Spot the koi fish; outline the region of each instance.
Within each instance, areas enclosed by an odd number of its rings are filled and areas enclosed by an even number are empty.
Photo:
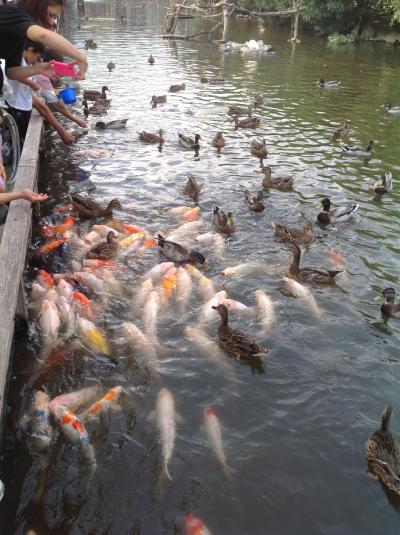
[[[195,221],[199,216],[200,212],[200,208],[199,207],[195,207],[188,211],[183,217],[184,221],[189,222]]]
[[[175,207],[168,210],[167,209],[167,213],[176,216],[181,216],[187,214],[187,213],[192,211],[192,207],[182,206],[180,207]]]
[[[71,411],[75,412],[83,406],[93,402],[100,394],[101,396],[102,388],[99,386],[95,386],[93,387],[89,387],[65,394],[60,395],[52,399],[50,403],[50,409],[52,412],[54,408],[59,405]]]
[[[177,282],[177,275],[178,269],[174,266],[167,271],[161,281],[161,289],[162,299],[164,304],[168,304],[171,295],[176,286]]]
[[[73,227],[75,222],[73,217],[71,216],[67,216],[62,224],[55,226],[46,226],[42,228],[42,232],[48,237],[55,237],[55,236],[64,234],[65,232]]]
[[[213,298],[211,298],[208,302],[203,305],[200,316],[200,320],[208,322],[212,317],[216,317],[216,313],[213,307],[217,306],[222,303],[225,298],[226,300],[226,291],[222,290],[222,291],[216,293]]]
[[[52,275],[46,271],[42,269],[38,271],[37,276],[36,278],[41,285],[45,287],[50,288],[55,286],[55,283]]]
[[[169,269],[174,266],[174,262],[163,262],[161,263],[156,265],[147,272],[144,276],[146,278],[151,278],[153,282],[154,283],[159,281],[162,277],[168,270]]]
[[[57,284],[57,290],[60,296],[64,296],[68,301],[72,296],[73,292],[74,291],[72,286],[64,279],[60,279]]]
[[[293,279],[287,277],[283,277],[283,281],[286,287],[285,290],[285,294],[298,298],[304,299],[307,304],[314,314],[318,319],[321,315],[320,310],[316,302],[314,297],[309,289]]]
[[[66,339],[70,338],[74,332],[75,328],[75,316],[74,312],[67,299],[63,295],[57,300],[57,305],[59,312],[61,320],[66,327],[65,335],[64,335]]]
[[[157,240],[154,238],[148,238],[143,242],[143,246],[146,250],[147,249],[154,247],[157,243]]]
[[[143,322],[145,326],[145,332],[151,341],[158,344],[157,329],[157,318],[159,310],[160,304],[160,300],[158,292],[153,290],[149,295],[145,303],[143,310]]]
[[[57,340],[58,333],[60,326],[60,317],[56,305],[52,302],[46,299],[42,301],[41,309],[39,315],[39,323],[43,338],[48,342]]]
[[[249,263],[247,264],[242,264],[235,266],[226,268],[219,273],[224,276],[245,275],[254,272],[265,270],[265,266],[261,264]]]
[[[49,407],[50,399],[46,393],[38,390],[34,395],[29,416],[30,432],[30,436],[34,446],[37,451],[42,452],[48,449],[51,444],[53,436],[53,428],[51,424]]]
[[[77,309],[78,314],[82,316],[91,321],[94,321],[95,317],[92,307],[91,302],[82,292],[74,291],[72,295],[72,299],[74,304]]]
[[[81,417],[83,420],[93,418],[105,412],[111,408],[115,406],[120,398],[125,392],[124,388],[120,385],[109,390],[101,399],[97,401],[92,405],[83,413]]]
[[[184,267],[180,266],[177,271],[176,284],[176,300],[178,307],[179,313],[184,313],[185,309],[191,293],[192,289],[192,281],[190,276]]]
[[[213,449],[216,456],[221,465],[226,476],[230,479],[236,471],[226,463],[226,456],[223,447],[221,429],[219,421],[214,409],[211,407],[206,407],[204,411],[204,426]]]
[[[94,323],[84,318],[78,316],[77,323],[77,331],[78,335],[82,342],[90,351],[103,353],[107,355],[111,355],[111,349],[106,339],[104,334],[96,327]]]
[[[275,315],[273,302],[269,296],[265,294],[265,292],[261,290],[256,290],[255,293],[257,303],[258,311],[258,319],[261,324],[263,328],[261,332],[262,334],[266,334],[270,328],[272,328],[275,323]]]
[[[139,350],[148,361],[151,366],[158,366],[157,356],[154,348],[151,342],[148,338],[135,324],[131,323],[124,322],[121,326],[124,333],[129,342],[130,342],[134,345],[134,349]]]
[[[204,303],[205,302],[206,302],[213,298],[216,292],[215,290],[215,286],[212,280],[211,280],[205,276],[201,276],[201,277],[198,282],[199,286],[200,293]]]
[[[129,236],[123,239],[119,242],[119,246],[123,248],[126,248],[133,244],[134,242],[143,238],[144,236],[143,232],[139,232],[139,233],[130,234]]]
[[[199,280],[204,276],[203,273],[194,266],[191,264],[187,264],[185,267],[188,272],[193,279]]]
[[[199,235],[195,238],[196,242],[204,244],[206,246],[212,247],[212,251],[216,257],[221,256],[225,248],[225,242],[223,237],[219,234],[212,232],[207,232],[207,233]]]
[[[185,533],[187,535],[212,535],[211,532],[199,518],[191,514],[187,514],[184,519]]]
[[[251,309],[247,306],[240,302],[236,301],[232,299],[222,299],[221,303],[227,306],[229,310],[236,311],[250,311]]]
[[[64,213],[68,211],[72,211],[74,209],[73,205],[69,203],[69,204],[62,206],[56,207],[55,210],[56,213]]]
[[[81,272],[75,272],[74,275],[78,280],[80,282],[91,289],[91,290],[97,294],[102,294],[104,291],[104,281],[92,273],[85,271]]]
[[[135,226],[119,222],[119,221],[114,220],[110,220],[109,222],[108,220],[108,225],[113,229],[125,234],[133,234],[142,233],[144,229]]]
[[[63,238],[55,240],[49,242],[38,249],[36,250],[35,255],[35,256],[39,257],[44,256],[58,249],[63,243],[67,241],[67,238]]]
[[[95,259],[84,259],[83,262],[83,267],[97,268],[116,269],[121,269],[125,266],[123,266],[114,261],[109,260]]]
[[[115,231],[111,226],[105,225],[93,225],[92,228],[92,230],[98,234],[101,238],[105,238],[110,231],[112,232],[116,232]]]

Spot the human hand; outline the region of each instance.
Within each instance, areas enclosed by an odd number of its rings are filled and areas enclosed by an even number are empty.
[[[20,198],[26,200],[30,202],[40,202],[45,201],[49,198],[47,194],[42,194],[36,193],[29,189],[24,189],[19,192]]]
[[[53,65],[54,61],[53,60],[49,62],[37,63],[39,74],[42,74],[50,78],[54,77],[57,78]]]
[[[87,58],[85,54],[81,52],[81,57],[75,61],[78,67],[78,69],[77,78],[82,80],[85,79],[85,75],[88,68]]]
[[[59,134],[62,140],[65,144],[70,145],[74,143],[75,142],[75,138],[74,137],[71,133],[64,129],[63,129],[59,131]]]

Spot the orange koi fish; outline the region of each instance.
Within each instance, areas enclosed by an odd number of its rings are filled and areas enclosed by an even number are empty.
[[[72,216],[67,216],[62,224],[55,226],[48,226],[42,228],[42,233],[43,233],[48,237],[54,237],[58,235],[61,235],[68,230],[72,228],[74,224],[74,220]]]
[[[74,209],[72,204],[70,202],[69,204],[55,208],[55,212],[58,213],[64,213],[68,211],[72,211]]]
[[[142,233],[144,229],[135,226],[123,223],[120,222],[115,220],[108,221],[108,225],[119,232],[121,232],[125,234],[135,234]]]
[[[151,248],[155,246],[157,242],[157,240],[153,238],[148,238],[150,239],[146,239],[143,243],[143,247],[146,249]]]
[[[164,276],[161,282],[163,300],[166,304],[168,302],[173,290],[176,286],[177,280],[177,271],[176,267],[171,267]]]
[[[125,392],[122,386],[118,386],[109,390],[101,399],[96,402],[83,413],[82,419],[94,417],[106,411],[118,402],[119,399]]]
[[[82,293],[78,291],[73,291],[72,298],[74,303],[78,309],[79,314],[83,316],[93,322],[95,318],[95,314],[92,308],[91,301]]]
[[[186,535],[212,535],[211,532],[204,524],[199,518],[191,514],[185,516],[185,530]]]
[[[41,256],[47,255],[49,253],[54,251],[60,247],[66,240],[67,242],[67,238],[61,238],[63,239],[53,240],[44,245],[38,249],[37,250],[35,254],[40,257]]]
[[[190,222],[196,220],[199,216],[200,212],[200,208],[199,207],[195,207],[186,213],[183,219]]]
[[[84,259],[83,264],[84,267],[95,268],[116,269],[121,269],[125,267],[115,261],[98,259]]]
[[[46,271],[42,269],[38,271],[37,278],[40,284],[47,287],[48,288],[54,287],[55,283],[53,278],[51,274]]]

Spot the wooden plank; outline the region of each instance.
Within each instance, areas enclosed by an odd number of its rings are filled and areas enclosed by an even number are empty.
[[[4,404],[7,388],[10,358],[14,332],[14,320],[23,273],[25,266],[27,245],[30,233],[31,219],[31,204],[23,199],[11,202],[0,246],[0,268],[1,272],[0,283],[0,432],[1,434]],[[17,171],[14,188],[15,192],[26,188],[35,189],[37,177],[37,167],[39,156],[39,148],[43,124],[42,117],[33,109],[19,166]]]

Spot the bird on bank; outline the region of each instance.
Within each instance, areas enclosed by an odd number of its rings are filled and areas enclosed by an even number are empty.
[[[377,194],[380,195],[387,194],[391,193],[392,189],[392,174],[389,172],[385,172],[387,173],[382,174],[381,178],[376,181],[373,187],[373,191]]]
[[[121,129],[126,127],[126,124],[128,120],[128,118],[124,118],[126,119],[113,120],[108,122],[100,121],[96,122],[95,126],[96,128],[101,130],[110,129]]]
[[[359,206],[358,204],[351,204],[336,208],[330,210],[331,202],[329,198],[324,198],[321,203],[324,210],[318,214],[317,219],[320,223],[326,224],[344,222],[350,219],[357,210],[358,210]]]
[[[235,131],[239,128],[255,128],[259,126],[260,124],[260,119],[256,117],[250,117],[246,119],[239,120],[237,116],[234,118],[235,126]]]
[[[178,133],[178,137],[180,145],[186,149],[190,150],[194,150],[196,153],[200,150],[200,146],[199,141],[201,138],[200,134],[196,133],[194,138],[185,135],[180,133]]]
[[[319,87],[322,88],[326,89],[339,88],[341,85],[341,81],[325,81],[322,77],[319,81]]]
[[[261,171],[264,175],[262,182],[262,187],[266,189],[269,188],[277,189],[281,191],[291,191],[295,180],[295,178],[293,175],[284,177],[271,178],[272,172],[271,168],[268,166],[262,167]]]
[[[335,130],[332,136],[332,142],[335,142],[339,140],[340,139],[342,139],[348,135],[350,131],[350,129],[348,125],[348,122],[346,121],[343,127],[339,128]]]
[[[145,131],[139,132],[138,131],[139,139],[142,141],[148,143],[156,143],[160,145],[162,145],[165,141],[164,137],[163,136],[163,131],[161,128],[158,133],[150,133]]]
[[[373,149],[374,141],[370,140],[366,148],[365,148],[358,146],[354,146],[342,145],[341,147],[343,152],[348,155],[366,158],[370,158],[371,157],[373,153]]]
[[[104,208],[97,202],[90,198],[86,197],[82,197],[76,194],[70,194],[69,197],[74,209],[78,213],[80,220],[85,220],[103,217],[113,217],[113,209],[121,209],[122,207],[120,201],[116,199],[111,200],[106,208]]]
[[[231,235],[235,232],[235,224],[234,224],[232,212],[225,214],[219,206],[215,205],[213,208],[213,222],[216,227],[220,232],[224,234]]]
[[[400,115],[400,106],[392,106],[391,102],[387,104],[384,104],[385,110],[388,113],[392,115]]]
[[[84,90],[83,93],[83,99],[90,101],[102,99],[105,100],[107,99],[107,93],[106,95],[107,90],[108,92],[110,91],[108,87],[104,85],[101,89],[101,91],[89,89]]]
[[[182,264],[187,263],[197,265],[205,265],[206,263],[205,257],[199,252],[194,250],[190,251],[181,245],[177,243],[167,240],[160,234],[157,235],[158,242],[158,246],[161,253],[170,261]]]
[[[150,55],[147,61],[148,61],[149,64],[152,65],[155,63],[155,59],[150,53]]]
[[[225,147],[225,139],[222,132],[217,132],[212,141],[212,146],[216,148],[217,148],[217,152],[220,153],[222,148]]]
[[[115,70],[116,66],[113,62],[109,62],[106,67],[107,67],[108,71],[111,72]]]
[[[194,201],[196,205],[198,205],[199,199],[202,189],[202,188],[198,183],[196,179],[193,175],[189,175],[186,183],[182,191],[184,195],[185,195],[189,197]]]
[[[283,242],[300,243],[308,243],[314,240],[315,237],[312,231],[312,224],[307,221],[304,224],[302,229],[297,227],[292,227],[281,222],[273,220],[272,225],[275,231],[275,235],[279,240]]]
[[[268,152],[265,139],[262,140],[262,141],[255,139],[251,141],[250,150],[252,155],[260,159],[260,166],[263,167],[263,160],[267,158],[268,154]]]
[[[169,87],[169,91],[172,92],[178,92],[182,90],[185,90],[185,83],[181,84],[174,84]]]
[[[297,245],[293,244],[289,248],[294,254],[292,263],[289,268],[289,275],[300,282],[307,282],[323,284],[333,284],[335,277],[343,271],[343,270],[332,271],[309,267],[300,268],[299,263],[300,265],[301,250]]]
[[[107,235],[107,240],[99,243],[90,249],[86,255],[88,259],[93,259],[108,260],[113,258],[117,252],[118,248],[117,236],[113,231],[109,231]]]
[[[265,205],[263,202],[263,192],[261,191],[258,192],[257,197],[254,197],[246,187],[245,192],[245,203],[249,210],[258,213],[264,211],[265,207]]]
[[[159,96],[153,95],[150,102],[151,103],[153,108],[155,108],[158,104],[162,104],[167,102],[167,96],[165,95],[161,95]]]
[[[250,106],[243,107],[243,106],[234,105],[228,107],[228,112],[227,110],[228,115],[233,116],[248,115],[248,117],[251,117],[252,113],[252,107]]]
[[[400,304],[398,303],[395,304],[395,296],[396,294],[394,288],[385,288],[382,292],[386,302],[381,305],[381,311],[383,315],[388,316],[394,317],[400,319]]]

